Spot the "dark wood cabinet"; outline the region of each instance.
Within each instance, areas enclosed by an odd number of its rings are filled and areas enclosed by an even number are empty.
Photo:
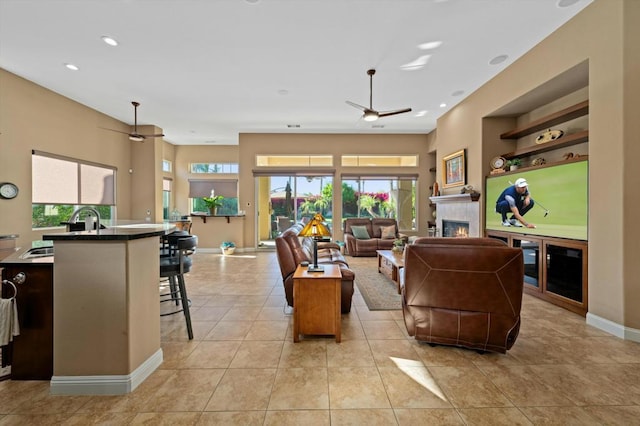
[[[588,309],[588,275],[587,271],[588,263],[588,243],[584,241],[547,237],[530,236],[518,233],[491,231],[487,231],[486,236],[504,241],[511,247],[518,247],[523,250],[524,268],[524,292],[570,310],[584,316]]]
[[[15,337],[13,343],[3,349],[3,358],[11,362],[11,380],[50,380],[53,372],[53,263],[16,263],[14,264],[2,264],[4,279],[13,277],[20,272],[25,272],[26,280],[23,284],[17,285],[17,294],[16,298],[20,329],[20,335]]]

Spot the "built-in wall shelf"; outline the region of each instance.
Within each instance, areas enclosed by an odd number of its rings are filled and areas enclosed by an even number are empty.
[[[589,141],[589,131],[585,130],[579,132],[567,135],[553,141],[526,147],[512,152],[506,153],[502,155],[505,159],[510,159],[518,157],[524,157],[563,148]]]
[[[235,217],[244,217],[244,215],[217,215],[197,214],[193,214],[193,213],[189,216],[196,217],[200,217],[205,224],[207,222],[207,218],[216,218],[221,217],[226,218],[227,223],[230,223],[230,218]]]
[[[567,163],[583,161],[588,161],[588,155],[580,155],[582,156],[570,158],[566,160],[550,163],[548,163],[536,166],[532,166],[520,167],[515,170],[511,171],[506,171],[501,173],[493,174],[486,176],[488,178],[513,174],[518,174],[524,171],[535,169],[539,169],[549,167]]]
[[[500,135],[500,139],[518,139],[522,137],[542,130],[547,130],[552,126],[589,114],[589,101],[587,100],[567,108],[534,121],[520,128],[515,129]]]

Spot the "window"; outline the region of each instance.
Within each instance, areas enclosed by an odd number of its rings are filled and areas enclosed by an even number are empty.
[[[341,160],[342,166],[347,167],[418,167],[418,155],[342,155]]]
[[[208,209],[201,197],[209,197],[213,194],[225,197],[222,201],[223,205],[218,208],[217,215],[236,215],[238,212],[237,180],[189,180],[189,196],[191,199],[191,207],[193,212],[208,212]]]
[[[61,222],[67,221],[75,209],[80,206],[92,206],[100,213],[102,219],[110,219],[113,215],[113,211],[115,207],[115,197],[116,168],[108,166],[37,151],[32,151],[32,228],[59,226]]]
[[[167,178],[163,178],[163,219],[168,221],[170,214],[169,207],[171,199],[171,194],[172,180]]]
[[[333,156],[329,155],[258,155],[256,158],[256,166],[261,167],[302,167],[325,166],[333,166]]]
[[[191,173],[206,173],[229,174],[235,174],[239,173],[239,167],[238,163],[190,163],[190,169]]]
[[[162,163],[162,171],[170,173],[172,170],[172,162],[168,160],[163,160]]]
[[[415,230],[415,191],[417,175],[397,176],[358,176],[342,174],[342,218],[355,217],[384,217],[397,219],[400,230]]]

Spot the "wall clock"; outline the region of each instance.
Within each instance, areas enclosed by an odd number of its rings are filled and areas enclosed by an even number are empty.
[[[502,169],[506,166],[506,162],[505,158],[499,156],[492,159],[490,164],[492,169]]]
[[[4,199],[11,199],[15,198],[18,194],[19,191],[17,186],[12,183],[6,182],[0,184],[0,197]]]

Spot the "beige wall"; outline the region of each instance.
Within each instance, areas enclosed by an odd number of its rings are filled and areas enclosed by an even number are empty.
[[[623,147],[622,157],[620,162],[622,171],[622,203],[618,208],[622,211],[623,223],[622,231],[623,241],[621,249],[622,253],[623,275],[623,324],[636,329],[640,328],[640,269],[638,241],[640,241],[640,228],[637,221],[638,211],[640,207],[640,169],[637,162],[640,157],[640,27],[640,1],[629,0],[624,4],[622,24],[623,38],[623,98],[622,102],[623,112]],[[606,179],[599,187],[601,191],[606,184]],[[600,256],[606,250],[602,249],[597,252]],[[605,229],[600,230],[604,233]]]
[[[506,152],[502,146],[483,146],[482,118],[581,62],[589,60],[589,99],[590,103],[589,126],[590,133],[589,152],[590,185],[589,232],[589,312],[602,318],[636,329],[640,328],[640,279],[640,263],[637,243],[640,231],[635,220],[640,206],[638,187],[640,180],[640,169],[634,164],[638,157],[638,119],[640,115],[638,81],[638,30],[635,24],[640,21],[640,8],[635,0],[597,0],[508,68],[467,98],[438,121],[437,149],[439,158],[464,147],[468,148],[469,166],[469,182],[475,186],[482,184],[487,167],[488,158],[500,152]],[[494,121],[493,125],[506,126],[504,122]]]
[[[333,166],[329,169],[335,169],[334,187],[339,187],[341,173],[363,173],[363,168],[341,167],[340,156],[344,154],[410,154],[419,156],[419,166],[414,168],[389,167],[383,170],[389,173],[415,173],[419,174],[416,199],[421,201],[416,210],[418,233],[427,235],[427,209],[429,190],[432,180],[428,170],[431,166],[426,134],[389,134],[385,135],[341,134],[240,134],[239,146],[240,172],[240,208],[246,210],[245,233],[244,247],[256,247],[256,217],[255,180],[253,176],[256,155],[278,154],[282,155],[291,154],[328,154],[333,155]],[[334,191],[333,202],[335,218],[341,217],[341,200],[339,191]],[[334,226],[334,238],[342,241],[342,231]]]
[[[133,177],[152,175],[148,170],[155,168],[153,158],[143,157],[134,165],[135,153],[131,152],[135,148],[153,149],[153,141],[136,146],[124,135],[99,128],[101,127],[129,132],[131,127],[123,123],[8,72],[0,68],[0,182],[8,181],[17,184],[20,191],[18,197],[12,200],[0,200],[0,234],[19,233],[18,246],[30,245],[32,241],[40,239],[44,231],[31,231],[31,150],[38,150],[117,167],[117,219],[145,218],[143,213],[132,211],[132,199],[144,199],[144,206],[156,203],[146,195],[149,190],[140,190],[141,195],[132,197],[135,180],[138,186],[148,188],[149,183]],[[135,167],[134,174],[128,171]]]

